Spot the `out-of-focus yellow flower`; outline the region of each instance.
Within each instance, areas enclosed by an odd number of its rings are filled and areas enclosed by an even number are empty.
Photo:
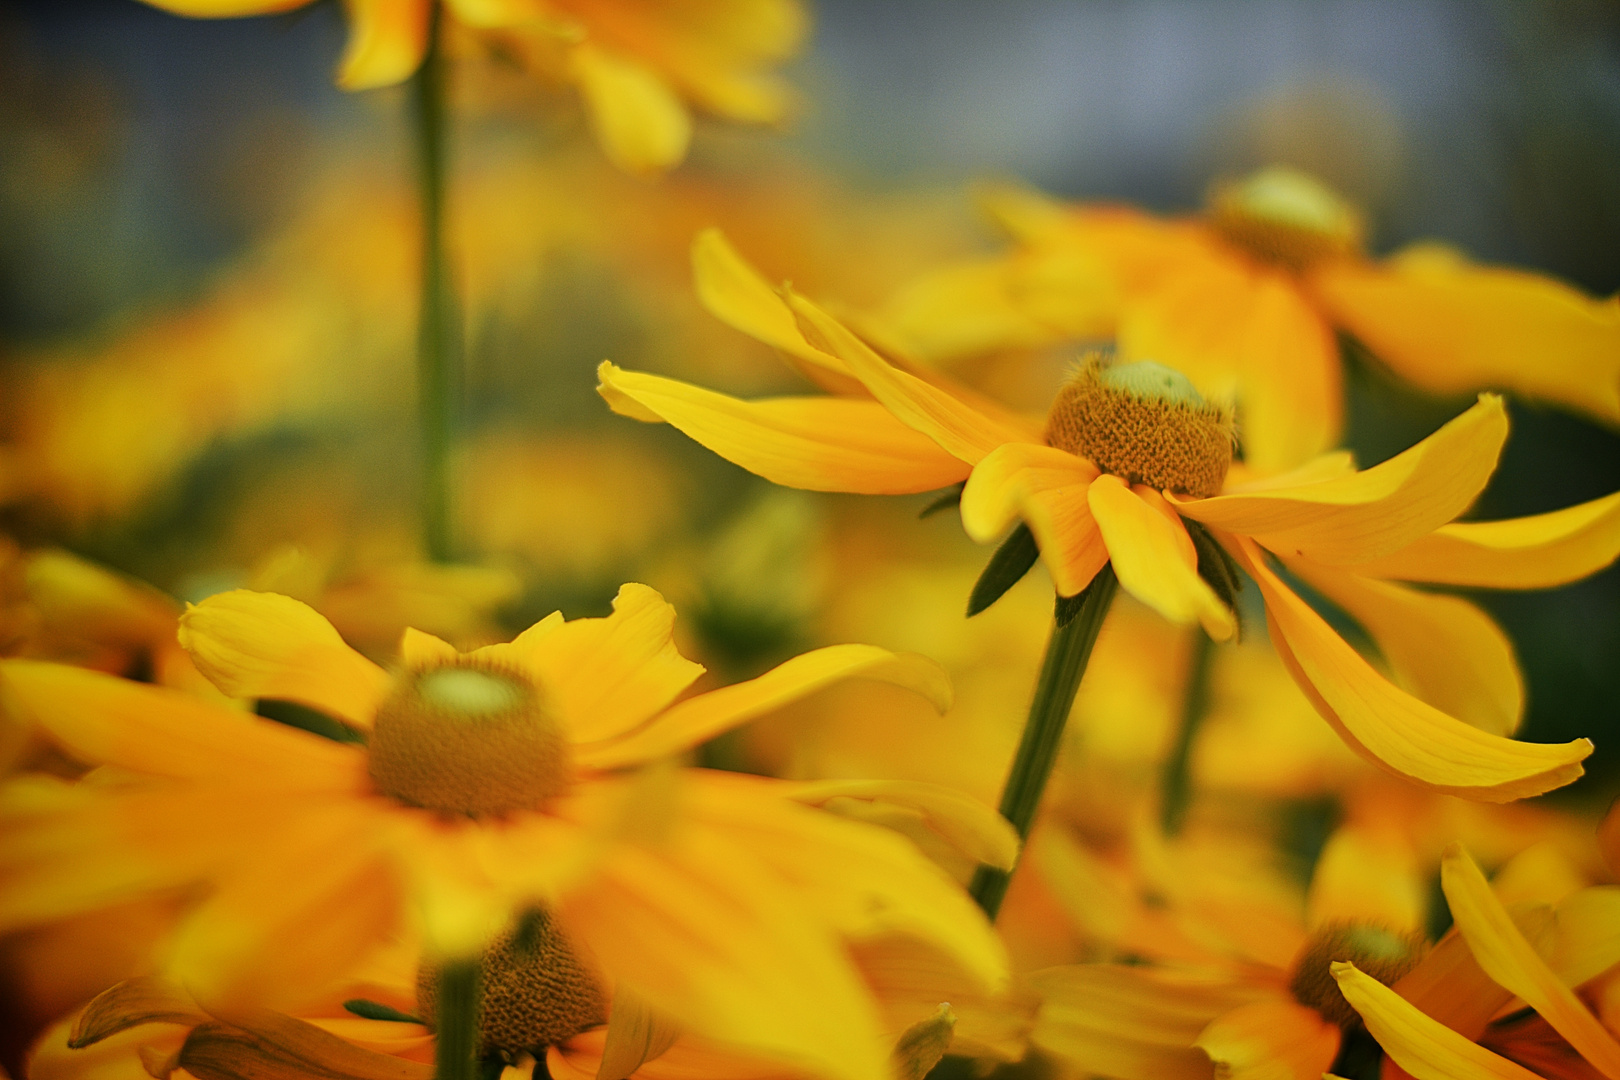
[[[1382,263],[1361,254],[1361,224],[1355,212],[1311,176],[1275,166],[1217,189],[1200,217],[1166,221],[1123,207],[1061,205],[1024,190],[992,189],[984,193],[988,209],[1018,242],[1010,254],[933,272],[902,291],[874,318],[893,338],[925,359],[941,361],[1010,348],[1047,345],[1078,338],[1116,337],[1123,359],[1154,359],[1184,371],[1207,396],[1236,402],[1248,462],[1264,472],[1291,468],[1337,443],[1343,410],[1337,329],[1353,334],[1402,377],[1430,392],[1450,394],[1497,387],[1578,410],[1612,424],[1620,422],[1620,300],[1597,300],[1553,279],[1520,270],[1474,264],[1439,244],[1416,244]]]
[[[1000,944],[960,888],[896,834],[808,808],[818,795],[782,789],[776,780],[655,765],[747,719],[848,676],[889,680],[948,704],[949,685],[933,663],[864,645],[833,646],[795,658],[756,679],[672,703],[703,672],[672,645],[673,610],[651,588],[625,585],[609,618],[565,621],[555,613],[509,643],[462,654],[432,635],[406,631],[400,672],[391,675],[346,646],[325,619],[288,597],[237,591],[188,609],[181,637],[203,671],[231,696],[296,700],[370,734],[367,745],[330,741],[163,691],[64,666],[10,660],[0,668],[10,699],[73,753],[141,781],[93,787],[29,778],[5,789],[0,851],[0,926],[21,926],[196,882],[214,886],[177,930],[165,971],[210,1007],[304,1001],[329,990],[397,927],[418,918],[431,960],[493,952],[510,959],[513,916],[540,906],[579,975],[569,988],[596,994],[588,974],[597,970],[691,1031],[825,1076],[882,1080],[888,1063],[875,1005],[843,947],[844,938],[910,933],[987,989],[1005,977]],[[1008,827],[982,805],[965,827],[1003,837]]]
[[[691,135],[690,105],[733,121],[779,123],[790,109],[792,94],[771,68],[792,56],[803,42],[809,20],[797,0],[444,0],[446,12],[460,24],[525,59],[539,74],[579,91],[602,149],[620,168],[639,173],[661,172],[683,160]],[[352,91],[400,83],[416,70],[426,51],[433,0],[350,0],[350,34],[338,75],[339,84]],[[146,0],[165,10],[192,17],[229,17],[287,11],[311,0]]]
[[[1502,738],[1518,721],[1523,698],[1511,649],[1495,624],[1467,601],[1417,592],[1388,579],[1509,588],[1544,587],[1577,579],[1608,565],[1620,551],[1620,494],[1534,518],[1454,525],[1492,475],[1508,429],[1502,399],[1490,395],[1413,448],[1359,473],[1346,453],[1325,454],[1288,474],[1261,479],[1232,462],[1225,415],[1202,401],[1183,375],[1149,361],[1110,367],[1091,360],[1060,390],[1045,421],[1018,414],[935,375],[891,363],[821,308],[788,290],[781,296],[712,231],[697,241],[698,288],[707,305],[724,320],[779,348],[834,395],[744,401],[667,378],[601,365],[599,391],[617,412],[647,422],[668,422],[722,456],[784,486],[874,494],[915,493],[960,483],[963,528],[980,543],[994,540],[1022,518],[1062,598],[1076,596],[1108,564],[1124,589],[1178,625],[1200,624],[1217,640],[1232,636],[1235,618],[1213,585],[1237,588],[1229,556],[1259,584],[1276,650],[1318,711],[1353,748],[1392,772],[1438,790],[1499,802],[1539,793],[1575,780],[1592,744],[1532,745]],[[1358,616],[1415,696],[1382,677],[1271,569],[1272,556]]]

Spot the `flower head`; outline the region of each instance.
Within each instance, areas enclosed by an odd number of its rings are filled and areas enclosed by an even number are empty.
[[[1620,555],[1620,494],[1550,514],[1507,522],[1456,524],[1492,474],[1508,430],[1503,402],[1492,394],[1415,446],[1372,468],[1357,472],[1347,454],[1325,454],[1287,474],[1262,478],[1224,461],[1222,416],[1196,402],[1172,372],[1086,365],[1041,421],[1018,415],[933,373],[886,359],[839,321],[791,290],[779,297],[715,232],[695,246],[700,295],[722,319],[780,348],[810,376],[846,395],[742,401],[672,380],[601,365],[599,390],[615,410],[640,420],[668,422],[728,459],[785,486],[868,493],[922,492],[961,481],[960,516],[969,536],[991,542],[1021,520],[1062,597],[1076,596],[1108,564],[1126,590],[1176,624],[1198,624],[1219,641],[1237,629],[1230,603],[1240,566],[1261,588],[1273,641],[1301,688],[1350,746],[1396,774],[1441,791],[1500,802],[1539,793],[1578,777],[1589,741],[1542,747],[1506,739],[1522,710],[1522,690],[1506,637],[1481,611],[1461,599],[1416,592],[1389,579],[1514,588],[1547,587],[1592,573]],[[1353,650],[1273,569],[1272,559],[1327,593],[1363,622],[1408,690],[1394,685]]]
[[[829,1077],[881,1077],[887,1058],[873,1001],[853,966],[845,941],[906,934],[982,985],[1001,979],[1004,961],[988,926],[958,886],[897,834],[812,809],[817,793],[775,781],[658,764],[719,732],[842,678],[859,675],[899,683],[945,706],[949,688],[934,664],[863,645],[834,646],[797,657],[753,680],[675,701],[703,671],[672,644],[673,610],[649,587],[625,585],[606,619],[546,618],[513,641],[463,654],[433,636],[407,630],[395,673],[356,654],[316,612],[287,597],[236,591],[189,608],[181,636],[200,668],[231,696],[292,699],[344,722],[354,742],[332,741],[163,690],[58,665],[10,660],[0,668],[8,700],[83,761],[101,764],[108,783],[69,785],[33,778],[15,781],[0,794],[0,926],[43,922],[158,891],[207,886],[174,935],[164,972],[212,1010],[297,1004],[326,993],[392,934],[418,927],[429,963],[481,954],[498,977],[519,986],[562,978],[579,1006],[561,1020],[576,1030],[597,1020],[598,985],[636,995],[692,1032]],[[985,807],[967,810],[949,803],[1005,862],[1012,859],[1003,824]],[[559,1038],[554,1016],[528,1030]]]

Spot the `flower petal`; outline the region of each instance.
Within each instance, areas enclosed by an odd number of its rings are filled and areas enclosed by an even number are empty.
[[[821,806],[832,800],[860,800],[881,805],[893,805],[917,811],[922,815],[924,825],[974,861],[1010,871],[1016,863],[1019,850],[1019,839],[1011,824],[987,805],[954,789],[934,784],[895,780],[829,780],[796,784],[785,790],[792,799],[809,805]]]
[[[1300,560],[1283,560],[1288,569],[1353,617],[1371,635],[1399,684],[1438,709],[1496,735],[1511,735],[1519,726],[1524,710],[1524,685],[1512,643],[1494,620],[1469,601],[1456,597],[1423,592]]]
[[[1244,1005],[1222,1015],[1202,1031],[1194,1043],[1215,1063],[1217,1075],[1228,1080],[1318,1080],[1336,1058],[1341,1040],[1340,1028],[1324,1020],[1315,1010],[1290,1000],[1270,1000]]]
[[[1546,589],[1578,580],[1610,565],[1620,553],[1620,492],[1542,515],[1495,521],[1448,524],[1405,547],[1356,567],[1358,572],[1375,576],[1454,585],[1509,589]]]
[[[1029,433],[984,413],[949,392],[890,364],[847,328],[804,297],[789,292],[787,300],[798,319],[800,330],[813,345],[840,358],[873,396],[906,425],[926,435],[953,456],[974,465],[999,445],[1009,442],[1027,442]]]
[[[1471,1040],[1478,1040],[1485,1032],[1490,1022],[1512,1000],[1513,995],[1490,979],[1479,966],[1467,944],[1453,927],[1423,958],[1415,968],[1394,985],[1394,990],[1425,1014]]]
[[[524,637],[499,649],[500,654],[522,657],[533,669],[564,719],[574,742],[589,742],[618,736],[644,723],[689,687],[706,669],[681,655],[672,639],[676,611],[657,591],[643,584],[623,584],[613,602],[613,613],[607,617],[577,619],[559,624],[531,640]]]
[[[614,992],[611,1012],[595,1080],[626,1080],[647,1062],[658,1058],[672,1047],[681,1035],[679,1027],[651,1008],[628,989],[621,987]]]
[[[1500,267],[1477,266],[1434,244],[1411,248],[1382,265],[1346,261],[1323,266],[1311,281],[1314,293],[1333,319],[1367,344],[1378,357],[1406,379],[1437,393],[1459,393],[1495,386],[1574,408],[1611,423],[1620,422],[1620,303],[1595,299],[1549,277]]]
[[[1503,802],[1538,794],[1571,782],[1583,772],[1580,762],[1593,751],[1589,739],[1554,745],[1523,743],[1490,734],[1449,716],[1405,693],[1383,678],[1316,613],[1275,576],[1251,541],[1239,538],[1229,547],[1259,586],[1266,604],[1270,635],[1277,652],[1317,710],[1353,749],[1391,772],[1438,791],[1486,801]]]
[[[1104,1075],[1129,1080],[1208,1080],[1211,1062],[1193,1045],[1202,1030],[1222,1013],[1263,996],[1263,992],[1238,982],[1178,976],[1149,968],[1104,964],[1086,964],[1047,969],[1029,977],[1042,1000],[1030,1038],[1034,1044],[1077,1068],[1081,1075]]]
[[[746,401],[659,376],[625,371],[605,361],[598,369],[599,391],[616,412],[644,421],[667,422],[717,454],[773,482],[803,489],[874,494],[900,494],[934,490],[964,479],[969,468],[926,436],[901,423],[883,406],[867,398],[791,397]]]
[[[711,737],[844,678],[860,677],[893,683],[924,695],[942,714],[951,704],[950,680],[936,663],[914,654],[898,654],[869,645],[847,644],[826,647],[797,656],[756,678],[709,692],[676,704],[645,727],[622,739],[576,749],[576,759],[584,766],[602,769],[615,768],[682,752]]]
[[[351,29],[337,75],[339,85],[348,90],[362,90],[391,85],[404,81],[417,69],[426,50],[429,19],[428,0],[345,0]]]
[[[1555,908],[1555,948],[1548,962],[1565,985],[1577,987],[1603,973],[1620,961],[1620,886],[1600,886],[1580,890],[1565,898]]]
[[[1428,1016],[1393,991],[1346,962],[1334,962],[1331,969],[1345,998],[1358,1012],[1383,1051],[1416,1080],[1542,1080],[1537,1075],[1493,1053]]]
[[[723,831],[682,821],[678,833],[656,849],[627,844],[559,904],[558,915],[612,977],[689,1030],[836,1080],[887,1080],[887,1053],[872,1000],[831,928],[801,895]]]
[[[1001,445],[979,462],[965,484],[960,505],[964,529],[980,544],[995,539],[1017,517],[1028,523],[1060,596],[1078,595],[1108,560],[1108,553],[1090,509],[1087,496],[1089,484],[1099,473],[1087,460],[1051,447],[1020,442]]]
[[[1507,418],[1501,398],[1482,394],[1479,403],[1413,447],[1376,466],[1348,476],[1300,486],[1193,500],[1172,495],[1171,500],[1183,515],[1229,531],[1252,536],[1271,550],[1333,564],[1356,564],[1393,552],[1452,520],[1471,503],[1491,476],[1507,433]]]
[[[151,5],[178,15],[197,18],[223,18],[275,13],[291,10],[312,2],[312,0],[150,0]]]
[[[388,673],[348,646],[329,622],[307,605],[283,595],[237,590],[213,596],[188,608],[181,618],[180,641],[204,675],[230,697],[287,699],[324,711],[359,727],[370,729],[378,706],[391,690],[392,680]]]
[[[609,160],[627,172],[643,175],[657,174],[679,163],[685,156],[693,128],[689,112],[670,86],[652,69],[586,42],[571,49],[573,74],[582,95],[596,139]]]
[[[236,1080],[247,1077],[322,1077],[328,1080],[431,1080],[435,1070],[431,1064],[364,1049],[305,1021],[260,1009],[249,1016],[233,1016],[231,1024],[209,1023],[192,1030],[179,1054],[177,1066],[198,1080]]]
[[[647,1062],[634,1074],[637,1080],[803,1080],[803,1072],[790,1066],[753,1057],[721,1044],[683,1034],[662,1056]],[[547,1049],[546,1067],[553,1080],[597,1080],[605,1056],[605,1028],[596,1028],[578,1035],[564,1044]]]
[[[1406,833],[1398,829],[1351,825],[1340,827],[1328,839],[1313,871],[1308,897],[1308,923],[1313,928],[1335,923],[1370,923],[1402,932],[1423,931],[1429,881],[1419,870],[1417,856]]]
[[[1495,981],[1518,996],[1552,1025],[1587,1061],[1610,1079],[1620,1077],[1620,1044],[1539,955],[1492,892],[1480,869],[1458,844],[1449,846],[1441,863],[1442,884],[1457,927],[1484,971]]]
[[[460,654],[453,646],[436,636],[407,626],[402,635],[399,651],[401,664],[408,670],[417,670],[436,665],[454,662]]]
[[[360,757],[355,749],[285,726],[246,715],[173,690],[130,681],[76,667],[26,660],[0,661],[0,690],[8,704],[59,741],[69,753],[90,764],[108,764],[146,774],[181,779],[227,779],[240,776],[303,790],[345,790],[353,787]]]
[[[77,1049],[89,1046],[128,1028],[151,1023],[196,1024],[208,1019],[192,999],[170,983],[151,976],[145,976],[124,981],[98,994],[80,1013],[74,1021],[68,1041],[69,1048]]]
[[[1228,640],[1235,631],[1235,619],[1207,583],[1199,577],[1191,542],[1180,522],[1150,503],[1149,498],[1163,498],[1145,488],[1132,489],[1118,477],[1105,473],[1090,485],[1088,499],[1121,586],[1178,626],[1199,622],[1215,641]]]

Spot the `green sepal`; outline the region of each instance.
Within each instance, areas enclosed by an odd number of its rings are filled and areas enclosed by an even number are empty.
[[[384,1004],[366,999],[351,999],[343,1002],[343,1008],[353,1014],[366,1019],[397,1022],[422,1023],[419,1018],[402,1012]]]
[[[1183,518],[1183,522],[1194,545],[1197,556],[1197,573],[1215,592],[1217,596],[1239,622],[1239,637],[1241,637],[1241,612],[1236,601],[1243,588],[1241,572],[1234,559],[1200,522]]]
[[[927,504],[919,513],[919,519],[925,519],[940,511],[959,505],[966,482],[960,482],[947,489]]]
[[[295,702],[277,699],[259,699],[255,704],[255,715],[338,742],[365,745],[368,741],[365,733],[349,726],[323,712]]]
[[[967,608],[967,615],[971,617],[983,611],[995,602],[1009,589],[1026,575],[1039,557],[1039,549],[1033,536],[1027,525],[1020,523],[994,553],[973,588]]]

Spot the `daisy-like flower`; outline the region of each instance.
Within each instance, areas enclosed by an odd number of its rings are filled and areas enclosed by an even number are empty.
[[[287,597],[238,591],[210,598],[184,615],[181,637],[201,670],[232,696],[291,700],[328,713],[354,730],[355,743],[332,741],[153,687],[53,664],[10,660],[0,666],[6,700],[84,761],[104,764],[99,783],[18,779],[0,794],[0,928],[39,923],[160,891],[205,889],[177,929],[162,973],[214,1010],[300,1004],[329,990],[400,926],[420,928],[429,964],[483,955],[485,1046],[549,1044],[601,1020],[604,980],[690,1031],[820,1076],[881,1080],[888,1063],[876,1007],[844,943],[885,934],[911,935],[979,985],[1004,978],[1000,945],[961,889],[898,834],[811,808],[823,794],[774,780],[657,765],[722,731],[837,680],[858,675],[906,686],[945,706],[949,685],[932,662],[863,645],[830,646],[792,659],[756,679],[675,701],[703,671],[672,644],[673,609],[647,586],[625,585],[606,619],[545,618],[513,641],[463,654],[431,635],[406,631],[398,670],[390,673],[353,651],[315,611]],[[546,986],[554,1012],[512,1040],[495,989]],[[988,807],[976,806],[987,859],[1010,865],[1014,846]],[[900,791],[926,817],[963,813],[961,802]],[[540,931],[546,947],[523,946]]]
[[[657,172],[677,164],[685,155],[692,129],[691,105],[736,122],[779,123],[791,107],[791,93],[770,68],[797,52],[808,22],[798,0],[488,0],[443,0],[446,13],[524,60],[540,75],[578,89],[604,152],[619,166],[633,172]],[[351,91],[401,83],[419,67],[427,48],[433,0],[349,0],[350,31],[337,82]],[[282,12],[303,6],[311,0],[145,0],[165,10],[192,17],[228,17]]]
[[[1015,238],[1016,248],[1003,256],[945,268],[904,288],[876,318],[897,341],[924,358],[939,361],[1013,348],[1042,346],[1079,338],[1116,338],[1124,360],[1153,359],[1183,371],[1206,395],[1237,403],[1249,463],[1268,472],[1291,468],[1337,442],[1343,411],[1338,330],[1352,334],[1401,377],[1430,392],[1451,395],[1498,387],[1580,411],[1612,424],[1620,421],[1620,302],[1596,299],[1546,276],[1503,267],[1475,265],[1444,245],[1425,242],[1378,262],[1362,253],[1362,223],[1354,210],[1316,179],[1287,167],[1273,167],[1215,188],[1203,215],[1166,221],[1126,207],[1057,204],[1030,192],[1000,188],[985,191],[986,208]]]
[[[892,364],[824,310],[790,291],[778,296],[717,234],[708,233],[696,248],[700,295],[720,318],[781,349],[837,395],[744,401],[666,378],[601,365],[599,390],[617,412],[644,421],[670,423],[715,452],[779,484],[819,490],[891,494],[928,491],[961,482],[961,520],[970,537],[988,543],[1021,518],[1030,564],[1037,548],[1061,597],[1075,597],[1109,563],[1121,586],[1176,624],[1201,624],[1217,640],[1233,635],[1234,559],[1261,587],[1273,641],[1299,686],[1349,745],[1386,769],[1437,790],[1495,802],[1520,798],[1566,784],[1577,776],[1592,744],[1534,745],[1503,738],[1517,723],[1523,700],[1510,644],[1495,623],[1465,600],[1411,590],[1404,580],[1504,588],[1540,588],[1574,580],[1607,565],[1620,551],[1620,494],[1538,517],[1487,523],[1452,523],[1485,487],[1508,432],[1503,403],[1491,395],[1403,454],[1358,473],[1345,453],[1323,455],[1290,474],[1259,479],[1232,463],[1232,421],[1219,407],[1204,402],[1185,377],[1156,363],[1084,364],[1059,392],[1045,420],[1023,417],[933,374]],[[1388,680],[1343,640],[1272,568],[1271,557],[1342,604],[1363,623],[1411,694]]]

